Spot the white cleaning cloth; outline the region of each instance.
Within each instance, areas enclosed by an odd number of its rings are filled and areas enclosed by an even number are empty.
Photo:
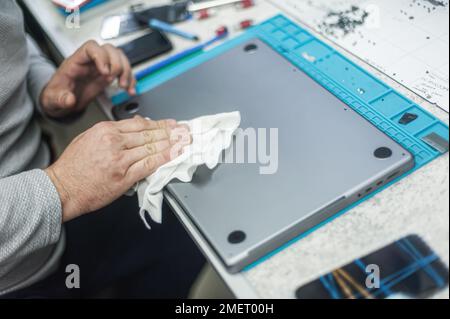
[[[239,127],[241,119],[239,112],[232,112],[209,116],[202,117],[186,122],[178,122],[181,124],[185,124],[189,126],[192,137],[192,144],[184,147],[184,153],[170,162],[162,166],[153,174],[138,184],[137,188],[140,210],[140,215],[146,226],[151,228],[145,218],[145,214],[148,213],[153,221],[160,223],[162,222],[162,209],[163,195],[162,190],[168,183],[175,179],[184,182],[190,182],[198,166],[205,164],[210,169],[216,167],[220,161],[223,150],[229,148],[232,142],[234,132]]]

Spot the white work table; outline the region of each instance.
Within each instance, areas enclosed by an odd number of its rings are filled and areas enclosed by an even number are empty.
[[[314,279],[407,235],[419,234],[443,260],[449,266],[449,155],[446,154],[392,186],[364,202],[353,209],[249,270],[235,275],[229,274],[211,248],[175,201],[166,193],[166,198],[173,207],[176,214],[212,265],[236,296],[240,298],[293,298],[296,289]],[[100,29],[103,18],[108,15],[125,12],[132,3],[164,4],[168,2],[157,0],[125,1],[116,0],[93,9],[82,15],[80,29],[71,29],[66,27],[64,17],[56,11],[50,0],[22,0],[42,28],[48,38],[63,57],[68,57],[82,44],[91,38],[103,43],[100,37]],[[203,21],[189,21],[179,25],[185,30],[192,31],[200,35],[202,39],[209,39],[218,27],[225,25],[232,29],[242,20],[252,18],[257,23],[281,12],[264,0],[259,0],[256,7],[237,12],[230,9],[220,10],[217,16]],[[351,59],[364,67],[448,124],[449,120],[448,113],[427,102],[353,56],[343,52]],[[192,42],[171,36],[175,49],[171,54],[192,46]],[[101,97],[99,102],[106,115],[111,118],[111,104],[107,98]],[[450,298],[448,288],[434,296],[438,298]],[[129,36],[110,43],[117,45],[130,40]],[[149,62],[154,63],[165,56]]]

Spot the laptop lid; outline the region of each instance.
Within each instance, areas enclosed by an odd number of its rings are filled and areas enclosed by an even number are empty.
[[[138,106],[137,113],[154,119],[173,118],[184,120],[200,116],[237,110],[241,112],[242,122],[233,147],[234,152],[238,141],[253,139],[251,131],[255,133],[259,151],[266,151],[266,157],[257,155],[256,163],[220,164],[214,171],[200,166],[191,183],[172,182],[167,188],[180,204],[232,273],[236,272],[291,239],[319,224],[342,209],[374,191],[397,176],[413,167],[414,161],[410,153],[392,140],[340,100],[260,40],[253,39],[166,82],[134,100]],[[125,105],[116,112],[121,117],[130,117]],[[261,174],[261,168],[265,168],[270,174]]]

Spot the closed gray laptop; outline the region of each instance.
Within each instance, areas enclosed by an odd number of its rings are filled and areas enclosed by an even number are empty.
[[[338,212],[412,168],[414,164],[412,155],[309,77],[261,41],[254,39],[235,48],[159,86],[135,100],[136,104],[123,105],[115,110],[116,117],[123,118],[131,116],[136,112],[154,119],[171,118],[182,120],[223,112],[240,111],[242,119],[241,128],[266,128],[267,145],[270,138],[269,128],[278,128],[278,164],[275,174],[264,175],[260,173],[261,164],[221,164],[212,171],[204,167],[199,168],[192,183],[172,182],[168,188],[231,272],[236,272],[267,254],[286,242],[318,225]]]

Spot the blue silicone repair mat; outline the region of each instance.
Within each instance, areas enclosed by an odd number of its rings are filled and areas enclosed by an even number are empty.
[[[411,172],[418,169],[444,153],[448,151],[449,127],[431,114],[387,85],[287,18],[282,15],[278,15],[248,30],[244,34],[225,43],[213,49],[168,67],[140,81],[137,88],[138,94],[142,94],[171,79],[227,51],[244,42],[256,37],[265,42],[281,55],[316,81],[409,151],[415,157],[415,167]],[[344,210],[325,222],[326,223],[344,213],[368,198],[399,180],[402,176],[388,185]],[[113,105],[118,105],[127,101],[128,97],[124,92],[112,98]],[[307,235],[324,224],[324,222],[274,252],[269,257],[293,242]]]

